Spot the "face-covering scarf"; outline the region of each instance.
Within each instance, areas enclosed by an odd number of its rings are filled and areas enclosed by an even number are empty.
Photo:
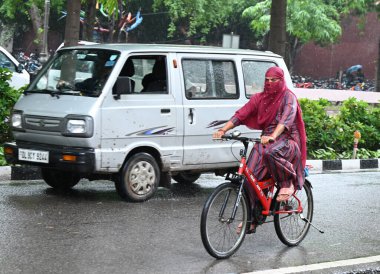
[[[278,67],[272,67],[267,70],[265,77],[268,78],[278,78],[280,81],[274,82],[265,81],[264,91],[253,95],[248,103],[251,106],[244,108],[245,112],[249,111],[252,115],[246,115],[242,108],[234,114],[241,122],[250,128],[255,129],[263,130],[274,120],[284,98],[286,89],[290,92],[292,92],[287,88],[284,77],[284,73],[282,69]],[[300,146],[302,162],[304,167],[306,162],[306,135],[304,123],[302,117],[302,111],[297,100],[297,110],[296,121],[298,130],[300,137],[301,146]],[[248,117],[244,120],[242,117]]]

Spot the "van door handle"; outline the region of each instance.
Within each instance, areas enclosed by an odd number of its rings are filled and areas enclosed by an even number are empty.
[[[170,109],[161,109],[161,113],[164,114],[170,113]]]
[[[189,108],[189,116],[188,114],[189,120],[189,124],[193,124],[194,120],[194,109],[193,108]]]

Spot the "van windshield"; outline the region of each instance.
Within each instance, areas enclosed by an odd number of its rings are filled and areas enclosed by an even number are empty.
[[[48,93],[52,95],[58,95],[62,94],[69,95],[74,95],[98,97],[101,93],[104,86],[120,54],[119,52],[109,50],[91,49],[70,49],[59,51],[49,63],[42,73],[38,75],[38,78],[31,84],[26,93]]]

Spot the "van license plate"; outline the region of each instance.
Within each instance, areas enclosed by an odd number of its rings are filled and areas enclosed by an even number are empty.
[[[34,162],[49,163],[49,152],[45,151],[34,150],[24,149],[19,149],[19,151],[18,156],[19,160],[26,161]]]

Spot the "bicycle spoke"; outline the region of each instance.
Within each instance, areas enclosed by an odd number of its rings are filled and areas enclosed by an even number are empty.
[[[244,228],[240,234],[236,234],[236,228],[240,222],[246,225],[247,219],[247,205],[244,198],[241,199],[240,206],[237,208],[234,220],[232,217],[237,197],[237,190],[236,185],[230,184],[226,184],[219,186],[206,202],[202,215],[201,222],[201,231],[202,241],[207,251],[213,256],[217,258],[226,258],[232,255],[240,246],[245,236]]]
[[[299,213],[297,211],[299,205],[297,200],[294,196],[286,202],[278,203],[276,206],[276,211],[280,210],[285,211],[290,211],[294,210],[294,213],[282,213],[275,216],[274,220],[275,224],[276,232],[281,241],[286,244],[290,246],[296,245],[300,243],[306,235],[310,227],[309,223],[302,220]],[[309,185],[305,185],[303,189],[299,191],[295,194],[300,201],[303,209],[302,214],[311,218],[312,218],[313,202],[311,190]]]

